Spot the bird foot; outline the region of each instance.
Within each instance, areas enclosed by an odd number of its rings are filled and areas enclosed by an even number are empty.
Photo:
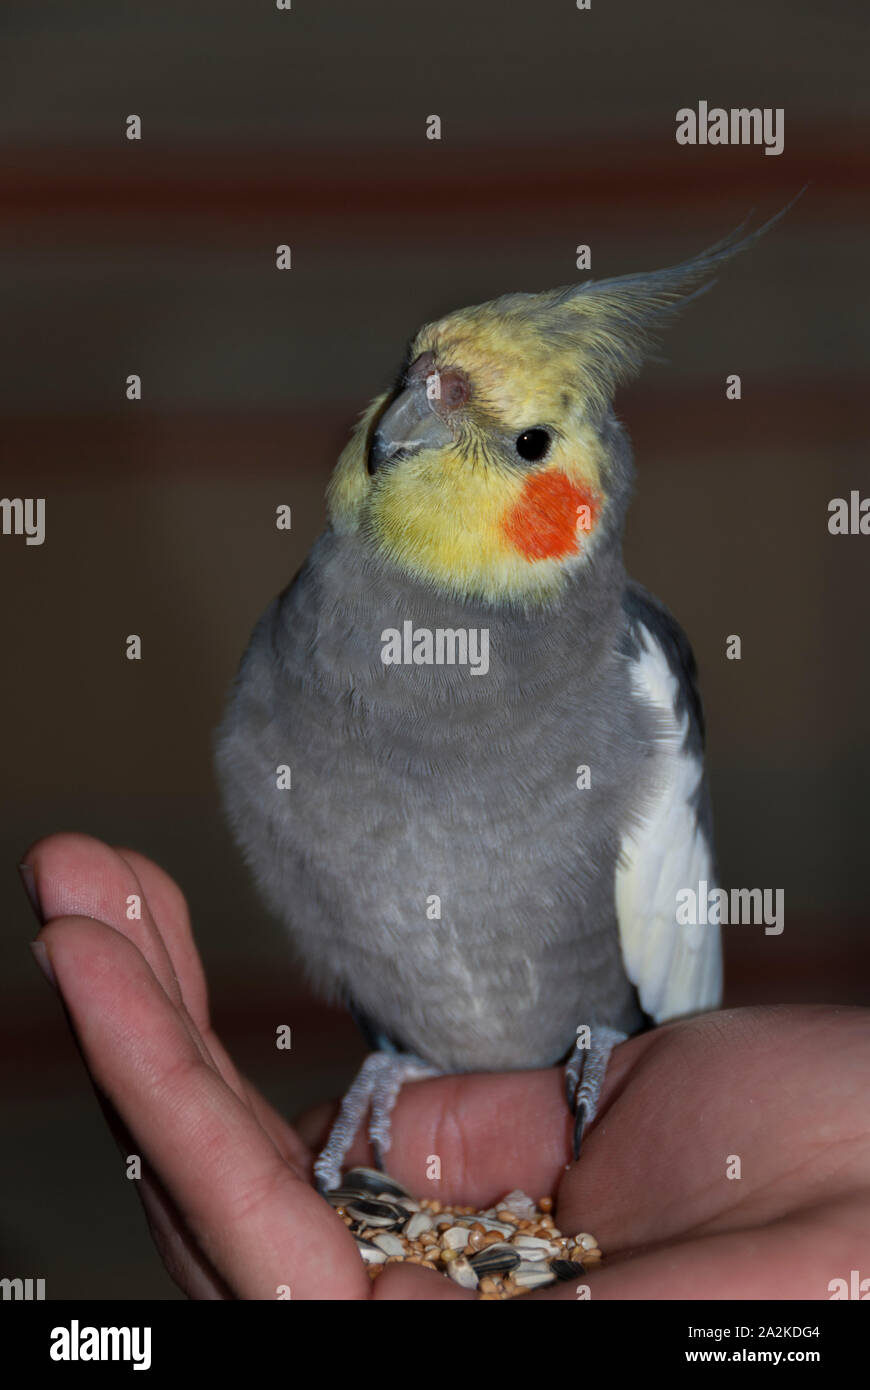
[[[401,1088],[406,1081],[427,1079],[443,1074],[411,1053],[375,1052],[367,1057],[342,1101],[339,1113],[332,1127],[327,1142],[314,1164],[314,1175],[317,1187],[322,1193],[340,1186],[342,1166],[368,1110],[371,1109],[368,1131],[378,1170],[385,1171],[385,1157],[391,1145],[391,1116]]]
[[[565,1079],[568,1104],[574,1116],[572,1147],[574,1160],[579,1157],[583,1134],[595,1116],[609,1058],[613,1049],[627,1038],[627,1033],[605,1026],[592,1026],[587,1047],[582,1034],[578,1037],[571,1055],[565,1066]]]

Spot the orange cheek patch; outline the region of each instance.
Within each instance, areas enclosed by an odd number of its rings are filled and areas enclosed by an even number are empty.
[[[594,490],[573,483],[561,472],[545,472],[531,476],[525,484],[519,501],[508,512],[502,522],[502,530],[511,545],[528,560],[561,559],[579,551],[583,531],[594,529],[600,509],[600,498]]]

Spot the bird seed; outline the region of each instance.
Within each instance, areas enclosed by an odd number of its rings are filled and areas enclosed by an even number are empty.
[[[475,1290],[482,1301],[506,1300],[537,1288],[583,1277],[588,1269],[597,1266],[603,1258],[595,1237],[585,1231],[568,1237],[555,1228],[552,1197],[542,1197],[537,1203],[518,1189],[484,1212],[431,1199],[414,1200],[395,1180],[368,1168],[354,1168],[345,1174],[340,1187],[325,1196],[354,1236],[370,1277],[375,1280],[387,1265],[404,1262],[435,1270],[464,1288]]]

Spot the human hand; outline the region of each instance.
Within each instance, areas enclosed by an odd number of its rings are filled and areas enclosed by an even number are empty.
[[[870,1060],[870,1012],[821,1007],[732,1010],[667,1026],[626,1042],[613,1054],[595,1123],[585,1138],[580,1163],[570,1165],[570,1126],[560,1070],[440,1078],[405,1086],[394,1113],[390,1172],[416,1194],[483,1206],[517,1186],[536,1196],[559,1191],[554,1220],[561,1231],[593,1230],[607,1259],[583,1278],[594,1298],[828,1298],[828,1282],[859,1268],[870,1238],[870,1110],[866,1082]],[[160,1253],[173,1279],[191,1298],[296,1299],[411,1299],[475,1297],[441,1276],[411,1265],[390,1264],[372,1284],[346,1228],[310,1184],[312,1150],[329,1124],[325,1111],[308,1117],[295,1132],[238,1073],[209,1024],[205,983],[181,893],[164,872],[142,856],[76,834],[42,840],[26,855],[45,925],[39,934],[85,1061],[124,1152],[143,1155],[143,1178],[136,1184]],[[525,1295],[534,1298],[576,1298],[574,1282]],[[141,921],[126,919],[128,895],[141,897]],[[441,1159],[440,1183],[424,1176],[433,1153]],[[349,1160],[372,1162],[361,1136]],[[730,1155],[741,1161],[740,1179],[725,1176]]]

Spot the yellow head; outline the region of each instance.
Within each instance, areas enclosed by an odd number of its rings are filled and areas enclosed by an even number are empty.
[[[611,402],[615,386],[638,369],[660,317],[678,306],[718,262],[744,245],[731,238],[692,261],[672,269],[536,294],[514,294],[451,314],[419,330],[395,388],[371,402],[339,460],[328,490],[329,518],[336,532],[358,532],[379,554],[413,576],[453,595],[496,602],[547,603],[593,554],[597,545],[617,540],[631,479],[624,457],[614,458]]]

